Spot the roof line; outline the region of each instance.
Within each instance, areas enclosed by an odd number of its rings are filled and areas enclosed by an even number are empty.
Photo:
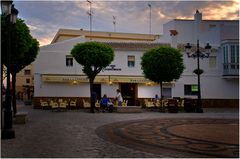
[[[66,36],[72,36],[77,37],[82,35],[87,37],[98,38],[103,38],[120,39],[133,39],[146,40],[146,41],[150,40],[155,40],[161,36],[160,34],[148,34],[130,33],[112,32],[94,31],[91,32],[87,30],[85,30],[79,29],[81,30],[73,29],[62,29],[60,28],[54,37],[51,43],[55,43],[57,40],[61,35]],[[141,36],[145,36],[146,37],[141,37]]]

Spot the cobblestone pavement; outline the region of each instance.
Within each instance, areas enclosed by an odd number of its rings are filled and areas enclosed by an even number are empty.
[[[238,119],[195,119],[187,118],[181,119],[159,119],[127,121],[109,124],[101,127],[97,128],[96,132],[103,138],[114,143],[136,149],[156,154],[165,155],[169,157],[234,157],[238,157],[239,153],[239,142]]]
[[[209,156],[209,153],[194,153],[190,150],[184,150],[184,146],[180,149],[175,147],[166,147],[155,145],[157,151],[160,146],[162,153],[152,150],[154,144],[165,144],[168,140],[163,140],[145,141],[146,148],[142,149],[142,143],[136,139],[132,140],[132,136],[140,134],[146,137],[154,137],[154,133],[158,131],[158,126],[161,126],[161,123],[167,123],[163,128],[170,126],[166,131],[165,138],[170,133],[177,138],[187,138],[183,141],[175,140],[175,145],[180,145],[179,143],[186,141],[193,143],[196,138],[207,143],[223,144],[238,145],[238,141],[235,140],[236,135],[231,136],[228,140],[216,137],[207,134],[220,133],[227,130],[222,129],[222,124],[227,123],[227,126],[231,125],[238,125],[238,111],[234,110],[205,110],[205,113],[181,113],[173,114],[148,111],[141,113],[97,113],[91,114],[81,110],[71,110],[59,112],[53,112],[50,110],[44,110],[32,109],[32,106],[28,106],[18,105],[18,111],[28,111],[28,119],[27,123],[22,125],[18,124],[13,124],[13,129],[15,130],[16,138],[7,140],[1,140],[1,158],[10,158],[14,157],[21,158],[55,158],[53,157],[62,158],[94,158],[99,157],[116,158],[141,158],[145,157],[149,158],[172,157],[190,157]],[[197,131],[198,125],[189,130],[194,133],[188,133],[184,132],[184,126],[188,126],[192,120],[194,125],[198,121],[206,121],[203,125],[204,130],[200,129],[208,136],[200,136]],[[117,133],[110,133],[105,130],[122,130],[127,127],[126,131],[118,131],[118,133],[125,132],[118,143],[115,139],[109,140],[108,135],[116,136]],[[229,132],[236,133],[234,127],[227,127]],[[210,126],[214,126],[219,130],[215,132]],[[199,148],[205,148],[210,145],[203,145]],[[191,144],[192,148],[200,146]],[[222,121],[219,127],[217,126],[219,121]],[[121,125],[125,122],[126,126]],[[154,131],[148,131],[152,129],[153,127]],[[135,124],[135,127],[131,126]]]

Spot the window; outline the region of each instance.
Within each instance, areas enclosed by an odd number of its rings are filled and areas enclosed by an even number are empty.
[[[215,28],[216,28],[216,25],[214,24],[210,24],[209,27],[210,29]]]
[[[128,56],[128,67],[135,67],[135,56]]]
[[[236,58],[235,53],[235,47],[236,46],[232,45],[230,46],[231,60],[231,64],[232,62],[231,67],[231,69],[235,69],[235,62]]]
[[[224,46],[223,49],[223,50],[224,64],[228,64],[228,46]]]
[[[24,75],[30,75],[31,74],[31,70],[29,69],[25,69],[24,71]]]
[[[187,95],[197,95],[198,93],[198,85],[184,85],[184,94]]]
[[[226,69],[227,71],[228,67],[228,46],[224,46],[223,49],[223,59],[224,57],[223,61],[224,65],[224,69]]]
[[[73,65],[73,57],[71,55],[67,55],[66,58],[66,66],[68,67],[72,67]]]
[[[229,75],[232,74],[232,75],[234,74],[238,75],[239,63],[239,44],[238,44],[234,42],[231,42],[224,44],[222,48],[223,50],[223,67],[224,75],[229,74]]]
[[[164,88],[162,89],[163,97],[164,98],[172,98],[172,89],[170,88]]]
[[[214,56],[210,56],[209,59],[209,68],[216,68],[216,57]]]
[[[235,63],[235,46],[233,45],[231,45],[231,51],[230,49],[231,53],[231,63]]]
[[[30,79],[27,78],[26,81],[27,85],[28,84],[30,83]]]

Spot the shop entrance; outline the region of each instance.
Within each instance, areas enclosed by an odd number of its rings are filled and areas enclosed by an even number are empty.
[[[124,100],[128,100],[128,105],[131,106],[135,106],[136,104],[136,100],[137,88],[137,84],[135,83],[122,83],[120,89],[121,87],[121,91],[123,99]]]

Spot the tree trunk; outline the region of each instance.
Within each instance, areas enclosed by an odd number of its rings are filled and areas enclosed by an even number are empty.
[[[161,100],[161,104],[163,108],[163,99],[162,86],[162,80],[160,83],[160,88]]]
[[[93,85],[94,79],[90,78],[89,80],[90,84],[90,102],[91,100],[90,104],[91,102],[90,113],[94,113],[95,106],[95,102],[93,92]]]
[[[14,73],[16,72],[12,73],[12,104],[14,116],[15,116],[17,112],[16,103],[16,73]]]

